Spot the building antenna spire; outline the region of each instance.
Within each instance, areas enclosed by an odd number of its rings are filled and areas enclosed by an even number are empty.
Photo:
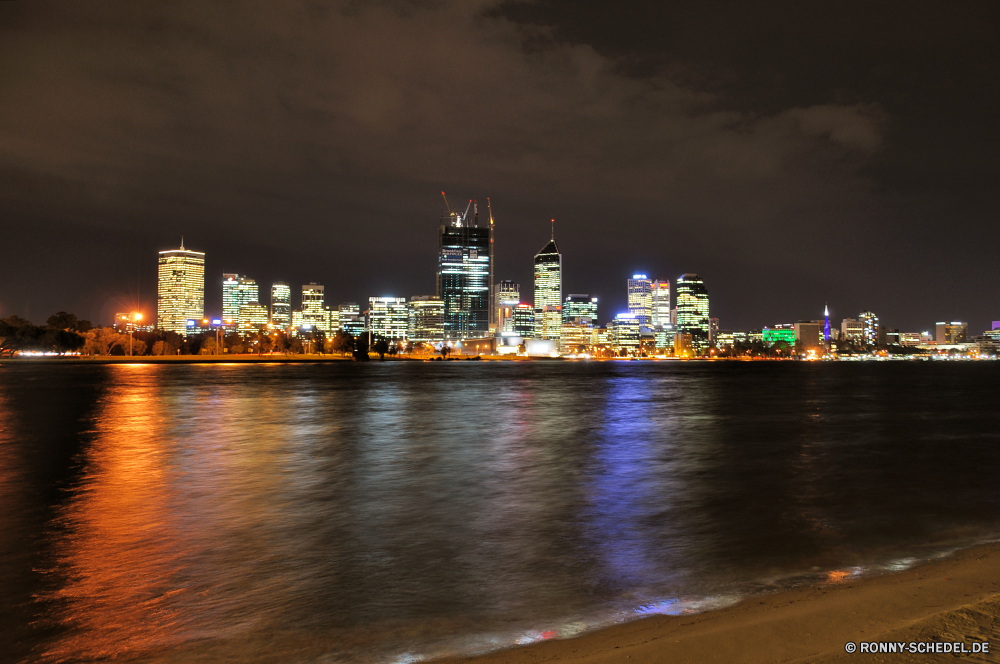
[[[182,234],[180,249],[182,252],[184,249],[184,238]]]
[[[551,240],[555,241],[554,240],[554,219],[551,219]]]

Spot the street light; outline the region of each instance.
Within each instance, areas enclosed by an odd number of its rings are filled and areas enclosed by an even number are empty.
[[[131,324],[129,328],[130,334],[130,358],[133,354],[133,335],[136,321],[142,320],[142,314],[138,312],[133,312],[131,315]]]

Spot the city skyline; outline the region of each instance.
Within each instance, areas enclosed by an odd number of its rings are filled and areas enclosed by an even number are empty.
[[[990,158],[1000,139],[982,83],[998,78],[996,6],[975,0],[962,12],[848,5],[729,7],[729,11],[625,1],[613,13],[587,1],[546,0],[533,3],[374,3],[350,12],[259,6],[244,15],[237,48],[223,48],[233,36],[223,20],[198,3],[179,9],[112,2],[97,9],[0,2],[3,57],[29,68],[8,70],[0,112],[0,212],[6,238],[0,249],[0,311],[40,319],[61,308],[106,321],[120,308],[108,299],[154,301],[155,275],[142,258],[186,236],[208,254],[207,274],[249,272],[258,282],[325,283],[337,301],[392,290],[430,294],[427,250],[433,255],[437,194],[443,188],[456,204],[489,192],[498,224],[496,274],[528,285],[531,268],[512,258],[536,251],[547,233],[538,225],[558,219],[566,282],[619,310],[625,297],[607,286],[624,274],[677,275],[689,270],[711,277],[714,310],[732,327],[755,327],[789,317],[814,316],[815,302],[828,302],[841,317],[870,309],[910,330],[943,318],[968,320],[975,330],[997,317],[998,226],[991,192],[999,166]],[[202,35],[198,57],[189,57],[190,34]],[[897,30],[899,12],[910,17],[909,30]],[[425,48],[432,26],[441,49]],[[46,44],[73,44],[53,52]]]

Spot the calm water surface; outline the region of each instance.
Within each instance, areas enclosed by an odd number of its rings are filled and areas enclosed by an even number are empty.
[[[97,661],[402,662],[561,637],[649,613],[711,609],[753,592],[895,569],[1000,534],[1000,365],[993,363],[389,363],[368,364],[183,366],[0,365],[0,660],[54,662]]]

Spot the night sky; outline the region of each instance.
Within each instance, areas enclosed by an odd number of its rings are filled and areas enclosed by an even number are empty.
[[[601,297],[601,322],[625,309],[625,281],[634,271],[672,280],[686,271],[703,276],[722,329],[745,329],[820,317],[826,301],[836,321],[870,308],[889,326],[921,332],[938,320],[968,320],[975,335],[999,318],[1000,5],[995,0],[958,2],[661,2],[558,0],[531,2],[203,2],[58,2],[0,1],[0,317],[17,313],[39,322],[60,308],[105,325],[140,298],[143,311],[155,314],[156,252],[184,244],[207,253],[206,313],[220,312],[222,272],[246,274],[267,288],[272,280],[325,283],[328,305],[380,295],[433,294],[442,189],[456,207],[490,196],[496,221],[496,277],[515,279],[530,302],[532,255],[546,243],[553,216],[564,263],[564,291]]]

